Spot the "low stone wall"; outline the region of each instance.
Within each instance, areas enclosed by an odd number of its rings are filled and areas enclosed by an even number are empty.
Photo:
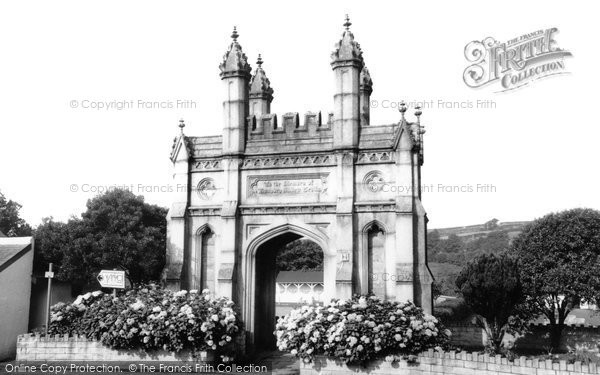
[[[44,336],[28,334],[18,336],[17,342],[16,361],[114,361],[122,362],[151,361],[168,362],[175,361],[198,362],[205,362],[214,361],[213,352],[201,353],[200,358],[195,358],[188,352],[174,353],[162,351],[148,353],[141,351],[129,351],[112,349],[103,345],[97,341],[89,340],[84,336],[70,336],[66,335]]]
[[[475,325],[471,324],[465,324],[461,325],[455,325],[446,327],[453,333],[450,340],[451,345],[461,348],[472,349],[479,349],[484,347],[486,338],[483,329]]]
[[[574,325],[565,327],[561,341],[561,350],[565,351],[577,349],[592,352],[598,352],[600,343],[600,327],[595,326]],[[446,327],[452,332],[451,344],[459,348],[474,349],[479,349],[483,348],[487,339],[483,330],[479,327],[473,324],[463,324],[461,325],[450,325]],[[504,344],[513,344],[520,349],[529,350],[540,350],[551,345],[548,334],[550,328],[546,325],[541,324],[537,324],[530,327],[530,332],[523,336],[517,337],[507,334],[503,339]]]
[[[497,375],[508,374],[531,375],[563,375],[600,374],[600,368],[595,364],[583,364],[579,361],[568,365],[565,360],[555,364],[551,361],[530,360],[524,357],[511,361],[499,356],[482,355],[477,353],[457,352],[442,353],[431,350],[418,356],[416,362],[401,361],[392,363],[381,360],[373,361],[364,367],[358,366],[349,366],[339,361],[325,357],[318,357],[312,364],[300,363],[300,375],[319,375],[323,374],[334,375],[362,373],[388,375],[443,375],[448,374],[471,375]]]

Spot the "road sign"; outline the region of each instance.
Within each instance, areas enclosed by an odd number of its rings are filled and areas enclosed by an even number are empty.
[[[122,289],[125,288],[125,272],[116,270],[102,270],[97,277],[97,279],[101,286],[107,288],[118,288]]]

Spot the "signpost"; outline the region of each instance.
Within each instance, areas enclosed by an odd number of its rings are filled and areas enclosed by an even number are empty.
[[[116,289],[125,289],[125,271],[121,271],[114,269],[116,270],[103,270],[98,274],[97,279],[101,286],[105,288],[113,288],[113,296],[116,296]]]
[[[50,320],[50,316],[51,294],[51,288],[52,278],[54,278],[53,265],[53,263],[49,263],[49,268],[47,272],[45,272],[45,276],[48,280],[47,296],[46,307],[46,317],[45,332],[48,336],[48,332]]]

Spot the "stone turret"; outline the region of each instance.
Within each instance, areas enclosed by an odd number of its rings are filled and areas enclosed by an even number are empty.
[[[251,74],[251,68],[247,61],[247,56],[243,53],[241,45],[237,42],[238,34],[235,26],[231,36],[233,40],[224,56],[223,61],[219,67],[221,71],[220,75],[223,82],[224,92],[225,98],[223,104],[224,123],[223,134],[223,155],[238,155],[244,153],[245,141],[245,122],[248,115],[249,97],[249,82]]]
[[[360,122],[361,126],[366,126],[370,125],[370,96],[373,90],[373,82],[371,78],[370,74],[366,66],[364,66],[361,71],[360,76]]]
[[[262,68],[263,61],[260,54],[259,54],[256,71],[251,80],[249,96],[250,100],[250,115],[259,118],[263,115],[270,114],[270,105],[273,99],[273,94],[274,90],[270,87],[270,82]]]
[[[354,39],[354,36],[349,29],[351,25],[348,16],[346,16],[345,29],[341,39],[336,45],[334,50],[331,56],[332,60],[331,64],[335,75],[334,110],[334,122],[333,126],[334,144],[334,149],[354,149],[358,148],[360,119],[360,102],[359,98],[360,82],[360,71],[362,70],[364,63],[360,46]]]

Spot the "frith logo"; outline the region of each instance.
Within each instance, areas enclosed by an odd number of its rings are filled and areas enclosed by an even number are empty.
[[[469,87],[478,88],[498,81],[501,87],[497,92],[512,90],[526,85],[535,80],[555,75],[566,74],[564,58],[572,55],[569,51],[559,48],[554,38],[558,31],[557,27],[544,30],[540,30],[515,38],[503,43],[497,41],[491,37],[486,38],[481,41],[473,41],[466,45],[464,53],[467,60],[471,63],[465,70],[463,76],[464,81]]]

